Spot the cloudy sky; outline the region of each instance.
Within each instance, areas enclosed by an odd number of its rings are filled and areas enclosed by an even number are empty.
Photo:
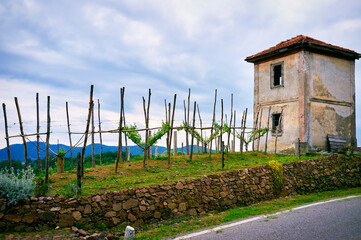
[[[176,124],[183,120],[183,100],[187,98],[189,87],[192,92],[191,101],[198,101],[204,124],[211,124],[214,90],[218,88],[218,99],[223,98],[226,111],[229,115],[231,93],[234,93],[234,104],[238,114],[246,108],[252,109],[253,97],[253,65],[244,61],[246,57],[299,34],[307,35],[326,42],[361,52],[361,1],[311,0],[296,1],[280,0],[267,1],[245,0],[171,0],[167,1],[155,0],[141,1],[135,0],[73,1],[1,0],[0,5],[0,99],[7,107],[10,135],[19,134],[19,128],[14,101],[14,97],[18,97],[26,133],[35,133],[36,127],[35,94],[40,93],[41,119],[41,132],[46,130],[46,97],[51,95],[52,143],[56,143],[58,138],[61,143],[68,144],[66,130],[65,102],[69,102],[71,125],[73,131],[84,131],[88,105],[90,84],[94,84],[94,99],[100,99],[103,129],[115,129],[119,116],[119,88],[125,87],[125,107],[127,122],[136,124],[140,127],[144,125],[142,103],[142,96],[147,96],[148,88],[152,89],[150,116],[151,126],[157,126],[164,117],[164,99],[170,100],[177,94]],[[361,63],[356,61],[357,130],[359,142],[361,141]],[[0,148],[5,147],[4,134],[4,118],[0,117]],[[107,134],[104,139],[106,144],[116,144],[116,135]],[[18,143],[21,139],[11,139],[11,143]],[[217,111],[219,117],[219,101]]]

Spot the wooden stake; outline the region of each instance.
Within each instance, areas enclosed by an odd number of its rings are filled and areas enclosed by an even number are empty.
[[[147,151],[148,157],[148,159],[151,159],[152,154],[151,147],[153,146],[149,146]],[[153,132],[149,131],[149,139],[153,138],[152,137],[152,133]]]
[[[98,120],[99,132],[100,148],[100,165],[102,165],[102,138],[101,127],[100,112],[100,102],[98,98]]]
[[[182,155],[184,155],[184,146],[182,141]]]
[[[245,111],[243,111],[242,116],[241,124],[241,128],[240,132],[241,130],[240,139],[240,153],[242,156],[243,150],[243,135],[242,137],[243,133],[243,126]]]
[[[167,159],[168,166],[170,163],[170,147],[171,147],[169,143],[170,141],[170,131],[168,130],[166,134],[166,148],[168,160]],[[165,106],[165,118],[166,116],[165,122],[169,124],[170,124],[168,117],[168,112],[167,103],[166,99],[164,100]]]
[[[265,146],[265,152],[267,152],[268,135],[270,129],[269,128],[269,123],[271,111],[271,106],[269,106],[268,118],[267,123],[267,129],[268,129],[266,133]]]
[[[215,149],[216,153],[218,153],[220,144],[219,143],[219,137],[220,136],[216,137],[214,141],[215,143]]]
[[[277,141],[278,137],[279,129],[281,122],[281,121],[283,114],[283,108],[282,108],[278,123],[278,125],[276,131],[275,146],[275,152],[274,152],[276,155],[277,151]]]
[[[25,168],[26,170],[28,166],[27,157],[27,149],[26,140],[24,134],[22,122],[20,110],[18,102],[17,97],[15,97],[15,102],[18,115],[19,122],[20,126],[20,133],[21,133],[24,146],[24,158]]]
[[[233,145],[232,143],[233,152],[235,152],[235,142],[236,142],[235,138],[235,134],[236,122],[236,110],[234,110],[234,114],[233,129]]]
[[[45,183],[48,184],[49,180],[49,149],[50,131],[50,121],[51,123],[50,114],[50,96],[48,96],[47,99],[47,125],[46,142],[46,151],[45,168]]]
[[[173,156],[177,156],[177,132],[174,132],[174,140],[173,144],[174,142],[173,152]]]
[[[230,130],[231,131],[232,126],[233,114],[233,92],[231,95],[231,112],[229,128]],[[231,132],[229,132],[228,131],[227,146],[227,156],[229,156],[229,151],[231,151],[230,142],[230,138]]]
[[[170,128],[167,133],[167,153],[168,161],[168,165],[170,164],[171,148],[171,139]],[[171,111],[171,103],[168,103],[168,119],[167,121],[170,125]]]
[[[197,103],[197,107],[199,118],[201,130],[201,137],[203,140],[203,130],[202,127],[203,129],[201,116],[200,113],[199,106]],[[202,154],[204,152],[203,145],[203,141],[202,144]]]
[[[127,149],[126,155],[127,153],[126,160],[128,163],[130,159],[130,158],[130,147],[125,148]]]
[[[93,89],[94,87],[95,86],[91,85],[90,94],[89,106],[87,122],[86,127],[85,133],[84,144],[82,150],[82,156],[81,154],[82,160],[82,176],[84,176],[84,167],[85,153],[87,141],[88,137],[90,121],[92,108],[93,98]]]
[[[224,147],[224,143],[222,139],[223,131],[223,99],[221,99],[221,127],[220,136],[221,150],[223,153],[224,149],[222,149],[222,143]]]
[[[175,93],[174,98],[173,105],[172,116],[170,124],[170,129],[169,127],[170,135],[170,141],[169,146],[171,146],[171,141],[173,133],[174,116],[175,115],[176,99],[177,95]],[[168,156],[168,166],[170,163],[170,156]]]
[[[211,136],[213,135],[214,124],[215,120],[215,112],[216,108],[217,94],[217,88],[215,91],[215,98],[214,102],[213,115],[212,121]],[[212,146],[212,141],[213,143],[212,139],[210,142],[209,149],[209,158],[211,158]]]
[[[68,106],[68,102],[66,102],[66,110],[67,122],[68,132],[70,147],[70,155],[71,169],[73,169],[73,158],[72,143],[71,135],[70,126],[69,115]]]
[[[38,164],[39,174],[42,174],[42,166],[40,154],[40,134],[39,136],[40,126],[39,107],[39,93],[36,93],[36,104],[37,120],[37,152]]]
[[[118,144],[118,149],[116,162],[115,173],[117,173],[119,161],[120,163],[122,160],[122,131],[123,125],[122,127],[123,119],[124,98],[124,93],[125,89],[124,87],[120,89],[120,114],[119,127]]]
[[[123,125],[125,128],[126,124],[125,115],[125,111],[124,104],[123,105]],[[124,135],[125,143],[126,150],[128,148],[127,139],[127,135]],[[124,93],[122,94],[124,95]],[[124,96],[122,97],[124,98]],[[124,99],[122,100],[124,101]]]
[[[254,134],[256,133],[257,129],[258,121],[259,113],[259,109],[258,109],[256,117],[256,120],[253,128]],[[252,144],[252,150],[254,153],[255,149],[255,142],[253,139]]]
[[[262,117],[263,109],[262,107],[260,111],[259,124],[258,129],[261,129],[261,125]],[[260,137],[258,137],[257,146],[257,151],[259,151],[260,139]]]
[[[81,154],[79,151],[77,154],[77,196],[81,196],[81,181],[82,171],[83,173],[82,168],[82,159]]]
[[[94,144],[94,133],[95,129],[94,122],[94,102],[92,102],[91,120],[92,129],[91,133],[92,149],[92,167],[95,168],[95,161]]]
[[[186,119],[187,127],[188,128],[189,126],[189,119],[190,103],[190,98],[191,90],[189,87],[188,101],[187,116],[187,121]],[[186,138],[187,152],[187,156],[189,153],[189,141],[188,137],[189,137],[188,131],[186,131]]]
[[[221,162],[222,168],[223,170],[225,165],[224,162],[224,141],[222,141],[221,144]]]
[[[243,153],[243,146],[244,142],[243,140],[245,136],[245,132],[246,124],[247,114],[248,108],[246,108],[243,121],[243,126],[241,136],[241,157]]]
[[[199,139],[197,139],[196,152],[198,155],[200,153],[199,144]]]
[[[195,124],[196,108],[196,103],[194,100],[194,106],[193,117],[192,132],[191,144],[190,159],[192,161],[193,152],[194,138],[194,132]]]
[[[143,168],[145,168],[146,167],[145,162],[147,154],[148,135],[149,133],[148,126],[149,128],[149,111],[150,105],[151,93],[151,89],[149,89],[148,101],[148,105],[146,110],[145,103],[145,99],[143,96],[143,105],[145,120],[146,129],[145,144],[144,150],[143,163]]]
[[[158,146],[156,144],[155,149],[155,157],[158,157]]]
[[[2,104],[4,117],[5,127],[5,133],[6,137],[7,151],[9,166],[8,165],[9,169],[10,170],[12,166],[12,164],[10,151],[10,147],[8,135],[8,126],[7,122],[6,107],[5,103]]]

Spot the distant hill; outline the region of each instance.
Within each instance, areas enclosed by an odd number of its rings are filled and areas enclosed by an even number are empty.
[[[10,146],[11,158],[15,160],[19,160],[23,162],[24,160],[24,149],[23,144],[14,144]],[[37,153],[36,142],[30,143],[32,142],[27,142],[27,151],[28,159],[35,160],[37,159]],[[141,148],[137,146],[130,146],[130,153],[133,155],[139,155],[144,153]],[[103,152],[107,152],[109,151],[113,152],[117,151],[118,147],[116,146],[111,146],[103,145]],[[0,161],[8,159],[7,154],[7,148],[0,149]],[[41,158],[44,158],[46,154],[45,151],[45,143],[40,143],[40,149],[40,154]],[[92,154],[92,149],[91,145],[87,145],[85,153],[85,157]],[[95,154],[100,154],[100,144],[94,144]],[[50,149],[57,153],[58,149],[58,145],[54,144],[50,144]],[[83,147],[78,147],[73,150],[73,157],[75,157],[77,152],[81,152]],[[59,144],[59,148],[64,148],[65,151],[67,151],[71,148],[68,145]],[[158,153],[161,154],[166,150],[166,148],[158,145]],[[152,154],[156,153],[155,152],[155,146],[152,147]],[[66,153],[66,157],[70,157],[70,152]],[[123,151],[126,151],[125,146],[123,146]],[[52,154],[51,150],[49,154]]]

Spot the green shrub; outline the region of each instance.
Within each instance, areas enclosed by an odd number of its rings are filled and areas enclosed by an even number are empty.
[[[35,183],[33,180],[35,175],[31,167],[28,167],[28,169],[15,172],[12,167],[10,171],[3,169],[0,172],[0,198],[5,198],[9,204],[17,204],[21,200],[29,198],[33,192],[35,187]]]
[[[274,160],[267,162],[267,164],[270,168],[272,173],[275,189],[275,193],[279,195],[282,191],[284,182],[283,165],[278,162]]]
[[[103,222],[100,223],[100,224],[95,227],[100,231],[103,231],[106,227],[105,223]]]
[[[43,196],[47,194],[49,190],[49,184],[46,184],[44,179],[40,177],[39,177],[35,179],[36,186],[34,192],[34,194],[36,197]]]

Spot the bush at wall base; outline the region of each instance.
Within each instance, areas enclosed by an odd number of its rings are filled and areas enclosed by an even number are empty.
[[[30,166],[28,169],[15,172],[12,167],[10,170],[6,169],[2,169],[0,172],[0,198],[4,198],[8,204],[17,204],[21,200],[29,198],[33,192],[35,188],[35,184],[34,180],[35,175]]]

